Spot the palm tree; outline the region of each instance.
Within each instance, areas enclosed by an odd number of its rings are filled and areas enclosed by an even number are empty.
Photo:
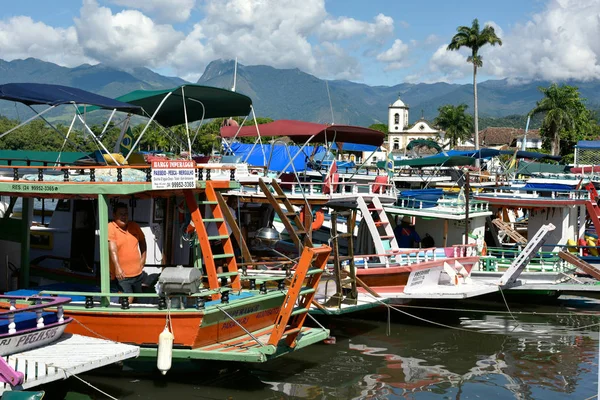
[[[478,19],[474,19],[471,27],[465,26],[459,26],[456,33],[453,37],[450,44],[447,46],[447,50],[458,50],[462,47],[466,47],[471,49],[471,56],[467,57],[467,62],[473,64],[474,107],[474,130],[475,150],[479,150],[478,117],[477,76],[477,69],[483,65],[482,58],[479,54],[479,49],[487,44],[494,46],[497,44],[502,45],[501,39],[497,36],[493,27],[487,25],[480,31]]]
[[[539,113],[546,113],[542,122],[541,133],[545,136],[545,140],[550,140],[552,155],[560,155],[560,135],[561,131],[574,128],[576,118],[579,114],[582,107],[582,100],[579,96],[578,88],[566,85],[559,86],[555,83],[548,88],[539,87],[539,89],[545,96],[536,103],[536,107],[528,114],[532,116]]]
[[[445,138],[450,140],[451,147],[455,147],[459,141],[469,138],[470,134],[473,129],[473,117],[465,112],[468,107],[466,104],[461,104],[457,106],[449,105],[445,105],[438,108],[439,115],[434,120],[434,124],[445,132]]]

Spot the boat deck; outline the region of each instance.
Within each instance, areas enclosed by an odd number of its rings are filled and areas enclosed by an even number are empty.
[[[27,389],[82,373],[131,358],[137,357],[140,351],[138,346],[124,344],[101,339],[70,334],[64,334],[60,339],[49,345],[4,357],[10,366],[17,371],[22,372],[25,376],[23,385],[13,387],[6,383],[0,385],[0,395],[6,391]]]

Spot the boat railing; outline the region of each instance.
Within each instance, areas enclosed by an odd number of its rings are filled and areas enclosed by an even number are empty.
[[[551,199],[564,200],[589,200],[590,196],[588,190],[567,190],[569,189],[562,190],[537,188],[513,187],[494,187],[492,192],[488,192],[480,193],[479,196],[492,197],[514,197],[523,198],[523,191],[535,198]]]
[[[171,302],[170,312],[197,310],[204,310],[206,306],[230,304],[230,296],[236,296],[249,291],[245,289],[235,290],[229,287],[221,287],[217,289],[200,288],[198,292],[190,294],[173,294],[169,295],[154,293],[91,292],[85,291],[50,290],[43,290],[39,292],[39,296],[57,296],[68,297],[71,302],[70,307],[91,309],[93,308],[114,310],[116,304],[123,310],[130,309],[129,296],[139,300],[135,304],[137,310],[144,308],[150,310],[155,309],[167,311],[169,302]],[[245,281],[248,288],[259,295],[265,295],[269,293],[281,293],[285,288],[284,281],[289,278],[290,269],[283,270],[283,276],[271,276],[263,271],[257,271],[257,274],[249,274],[246,266],[239,273],[241,280]],[[267,282],[279,282],[276,288],[268,287]],[[221,300],[215,300],[211,298],[216,294],[221,294]],[[41,297],[53,299],[58,297]],[[44,308],[50,307],[44,304]]]
[[[355,255],[354,257],[355,261],[359,261],[361,266],[367,270],[369,267],[369,262],[374,259],[377,260],[371,264],[381,265],[381,258],[385,258],[385,268],[396,266],[404,266],[450,258],[456,258],[473,257],[477,256],[477,244],[467,244],[465,245],[454,245],[450,247],[440,248],[436,247],[426,248],[404,249],[398,250],[383,254]]]
[[[293,182],[281,182],[280,185],[285,192],[290,195],[319,195],[324,194],[323,189],[327,184],[334,187],[333,192],[326,195],[330,196],[334,195],[338,196],[363,194],[395,196],[395,188],[393,184],[374,182],[366,182],[340,181],[334,184],[318,181],[299,182],[295,181]],[[244,183],[240,189],[243,193],[249,186],[254,193],[258,188],[258,183]]]
[[[391,207],[414,210],[423,210],[432,209],[431,211],[437,214],[456,215],[460,215],[465,214],[466,208],[466,201],[461,201],[457,198],[449,197],[445,196],[437,200],[433,200],[419,199],[414,197],[398,196],[398,199],[395,205],[386,207]],[[468,209],[470,214],[485,212],[489,211],[489,202],[482,200],[470,200]]]
[[[17,328],[15,318],[17,314],[29,312],[36,312],[36,324],[37,328],[43,328],[45,325],[43,314],[44,310],[48,308],[57,308],[57,321],[61,323],[65,322],[63,305],[70,302],[70,298],[62,297],[36,296],[19,296],[3,295],[0,302],[8,302],[9,308],[0,310],[0,318],[8,320],[8,333],[13,334],[17,332]]]
[[[505,268],[510,265],[515,258],[522,252],[524,246],[518,246],[515,248],[506,249],[508,248],[487,247],[487,255],[482,257],[482,270],[487,271],[498,271],[501,267]],[[573,268],[570,264],[560,258],[555,252],[547,251],[539,251],[525,267],[525,271],[540,271],[544,272],[555,271],[567,271]],[[558,245],[547,245],[554,247]]]
[[[101,183],[106,181],[99,180],[100,175],[107,174],[114,175],[114,182],[143,183],[148,183],[152,182],[152,169],[148,166],[130,165],[132,166],[108,166],[100,165],[98,166],[13,166],[9,167],[13,172],[12,181],[38,182],[67,183],[81,181],[77,178],[84,176],[92,183],[96,182]],[[236,166],[232,165],[212,166],[208,164],[195,165],[195,171],[196,179],[200,181],[209,180],[213,180],[216,171],[222,172],[218,175],[219,180],[223,180],[223,171],[228,172],[227,177],[229,181],[236,181]],[[57,176],[62,176],[62,180],[54,178]]]

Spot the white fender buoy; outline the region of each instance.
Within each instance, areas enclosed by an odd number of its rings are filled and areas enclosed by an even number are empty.
[[[164,376],[171,367],[172,363],[172,350],[173,346],[174,336],[170,331],[167,326],[159,336],[158,344],[157,367]]]

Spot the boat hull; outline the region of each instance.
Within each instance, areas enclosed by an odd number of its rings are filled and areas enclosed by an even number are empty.
[[[60,338],[71,319],[65,319],[64,322],[59,322],[47,325],[42,328],[33,328],[13,334],[0,335],[0,356],[4,356],[25,351],[50,344]]]

